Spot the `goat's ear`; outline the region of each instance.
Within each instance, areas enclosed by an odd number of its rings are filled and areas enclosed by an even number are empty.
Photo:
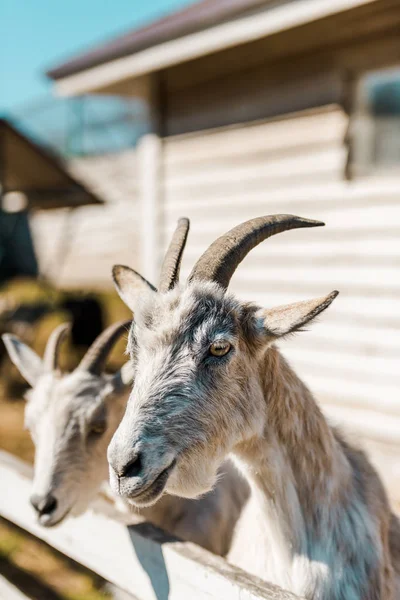
[[[24,343],[20,341],[18,337],[10,334],[4,334],[2,338],[10,358],[13,363],[18,369],[26,381],[33,387],[36,385],[38,378],[44,373],[43,363],[42,359],[28,346]]]
[[[133,385],[134,375],[134,370],[130,362],[126,362],[120,370],[113,375],[111,381],[112,390],[115,392],[123,391],[128,387]]]
[[[145,292],[155,292],[156,288],[138,273],[129,267],[120,265],[115,265],[112,270],[113,281],[119,295],[123,301],[132,311],[134,313],[138,297]]]
[[[283,306],[261,310],[256,313],[256,318],[262,321],[262,326],[266,334],[272,338],[280,338],[288,334],[301,330],[302,327],[310,322],[329,306],[339,293],[337,290],[327,296]]]

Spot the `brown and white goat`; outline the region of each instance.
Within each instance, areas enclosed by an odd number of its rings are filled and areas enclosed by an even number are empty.
[[[397,522],[392,515],[381,481],[364,454],[347,442],[339,432],[328,424],[310,391],[297,376],[275,346],[275,342],[301,329],[330,305],[338,293],[269,310],[239,301],[226,291],[235,269],[251,249],[270,236],[289,229],[318,226],[322,223],[288,215],[277,215],[254,219],[235,228],[214,242],[198,261],[185,285],[157,294],[134,270],[120,266],[114,268],[114,278],[121,297],[135,313],[128,344],[135,380],[125,415],[109,447],[111,485],[116,493],[141,507],[156,502],[164,492],[194,498],[213,488],[222,460],[231,454],[251,486],[251,497],[240,520],[229,556],[233,562],[253,573],[311,600],[392,600],[400,598],[394,579]]]

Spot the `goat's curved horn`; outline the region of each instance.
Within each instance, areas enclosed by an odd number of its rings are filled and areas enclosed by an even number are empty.
[[[188,280],[214,281],[227,290],[231,277],[240,263],[252,249],[266,239],[278,233],[288,230],[297,228],[323,226],[325,224],[317,220],[304,219],[296,216],[283,214],[259,217],[252,219],[237,226],[213,242],[196,263]]]
[[[47,342],[43,359],[44,369],[49,372],[57,370],[58,366],[58,361],[59,349],[62,342],[66,334],[70,331],[71,325],[70,323],[63,323],[56,327],[52,332]]]
[[[82,359],[78,367],[79,370],[84,370],[96,375],[100,375],[103,369],[108,356],[114,345],[118,339],[131,323],[131,319],[127,321],[119,322],[110,326],[99,335],[92,344]]]
[[[189,218],[180,218],[170,243],[162,265],[160,278],[159,289],[160,292],[166,292],[172,289],[177,282],[179,274],[183,252],[185,247],[190,226]]]

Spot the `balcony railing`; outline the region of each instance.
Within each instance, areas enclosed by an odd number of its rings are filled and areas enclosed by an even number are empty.
[[[11,115],[13,121],[21,131],[56,154],[65,159],[80,156],[88,156],[119,152],[135,146],[139,137],[146,131],[146,108],[143,103],[135,99],[128,99],[111,96],[83,96],[76,98],[54,98],[46,99],[13,111]]]

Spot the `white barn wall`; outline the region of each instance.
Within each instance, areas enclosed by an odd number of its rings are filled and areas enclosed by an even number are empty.
[[[214,238],[243,220],[263,214],[288,212],[325,221],[326,228],[290,232],[270,240],[253,251],[236,273],[231,288],[245,299],[269,306],[321,295],[337,288],[342,292],[334,304],[308,332],[282,344],[283,351],[321,401],[328,416],[367,444],[393,493],[399,501],[400,415],[399,397],[400,372],[397,366],[400,347],[399,284],[400,179],[387,179],[346,181],[344,176],[347,158],[346,135],[349,118],[337,104],[276,118],[165,138],[163,144],[163,165],[153,171],[161,180],[160,214],[152,215],[155,222],[146,224],[143,218],[143,179],[136,152],[76,161],[72,168],[75,174],[107,201],[104,207],[87,207],[73,211],[70,222],[71,247],[60,271],[57,260],[63,253],[62,237],[66,234],[65,211],[38,212],[31,221],[41,266],[59,286],[81,288],[111,286],[110,267],[116,262],[129,264],[141,270],[143,263],[139,240],[147,238],[149,225],[158,232],[153,271],[157,266],[178,218],[185,215],[192,219],[192,227],[182,269],[184,278],[200,254]]]
[[[400,180],[346,181],[344,177],[347,157],[345,138],[349,120],[339,106],[332,105],[319,110],[308,110],[281,118],[167,139],[165,149],[164,222],[160,247],[164,249],[178,218],[184,215],[192,219],[192,227],[183,263],[182,278],[186,276],[197,258],[216,237],[241,221],[264,214],[291,213],[324,221],[327,227],[285,233],[264,243],[249,255],[234,276],[231,287],[241,298],[269,306],[323,295],[337,288],[341,292],[334,304],[309,331],[281,344],[282,350],[322,403],[327,414],[333,421],[369,444],[375,459],[394,495],[398,495],[400,442],[400,372],[398,359],[400,348],[400,280],[398,275],[400,262],[400,209],[399,204]]]
[[[139,269],[140,263],[140,245],[138,235],[140,212],[138,197],[137,162],[136,150],[130,150],[122,153],[97,157],[74,159],[69,166],[72,174],[105,201],[104,205],[83,207],[72,210],[37,211],[31,218],[32,231],[40,268],[56,285],[65,288],[112,288],[111,267],[116,262],[127,263]]]

